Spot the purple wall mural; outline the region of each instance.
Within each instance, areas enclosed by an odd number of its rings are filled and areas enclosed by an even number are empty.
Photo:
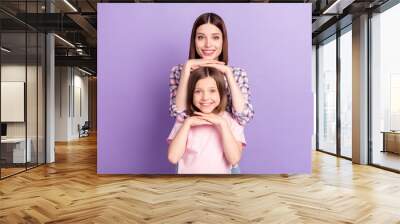
[[[240,164],[242,173],[251,174],[296,173],[311,173],[311,141],[313,129],[313,108],[311,62],[311,4],[262,4],[258,3],[224,4],[98,4],[98,174],[168,174],[175,173],[175,167],[167,161],[167,147],[166,139],[174,122],[168,113],[169,99],[168,85],[170,69],[177,64],[184,63],[188,58],[190,33],[194,20],[203,12],[215,12],[224,19],[228,32],[230,65],[244,68],[248,73],[252,94],[252,100],[255,110],[255,117],[245,128],[247,144]]]

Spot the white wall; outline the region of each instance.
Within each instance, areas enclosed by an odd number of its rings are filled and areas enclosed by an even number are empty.
[[[45,131],[45,120],[44,109],[45,91],[44,76],[41,66],[31,65],[25,66],[25,64],[19,64],[15,63],[11,64],[3,64],[1,67],[1,82],[24,82],[26,85],[26,107],[24,102],[22,108],[22,113],[26,112],[27,120],[20,122],[7,122],[7,138],[24,138],[25,134],[30,141],[32,161],[36,162],[36,158],[39,159],[38,163],[44,163],[45,137],[44,139]],[[10,108],[2,107],[1,111],[10,110]],[[17,111],[7,111],[13,113],[17,113]],[[2,95],[2,98],[7,96]],[[40,155],[37,157],[37,153]]]
[[[79,72],[79,75],[75,75],[77,70],[75,70],[74,81],[73,86],[74,84],[74,93],[75,95],[73,97],[74,101],[73,105],[74,105],[72,116],[73,114],[72,125],[72,135],[77,138],[79,134],[77,129],[78,125],[78,124],[83,125],[85,121],[88,121],[88,76],[82,77]]]
[[[24,119],[24,115],[25,89],[25,82],[7,82],[1,81],[1,121],[4,122],[24,122],[25,118]]]
[[[83,125],[88,119],[88,77],[75,68],[69,67],[56,67],[55,100],[55,120],[56,125],[55,138],[56,141],[67,141],[79,138],[78,128],[78,124]]]
[[[3,64],[1,67],[1,81],[4,82],[26,82],[25,78],[26,74],[26,68],[24,63],[23,65],[17,64]],[[7,133],[9,137],[24,137],[25,135],[25,127],[24,122],[10,122],[12,123],[8,123],[7,128]],[[33,67],[28,65],[27,70],[28,68],[28,74],[32,74]],[[2,108],[3,111],[7,108]]]
[[[29,66],[25,67],[25,65],[13,64],[6,64],[1,66],[1,81],[6,82],[26,82],[26,75],[28,76],[29,86],[36,86],[36,80],[32,76],[36,76],[36,66]],[[30,137],[29,135],[34,132],[36,133],[36,123],[37,117],[36,113],[32,113],[32,111],[36,111],[37,104],[36,103],[36,88],[27,88],[27,106],[28,130],[28,137]],[[26,122],[7,122],[7,137],[25,137],[25,130]],[[7,108],[2,108],[3,111]],[[34,122],[34,124],[31,123]]]
[[[68,125],[67,121],[69,114],[68,110],[69,106],[68,100],[69,100],[68,92],[69,92],[68,87],[70,83],[69,69],[66,67],[56,67],[55,70],[55,141],[68,141]]]

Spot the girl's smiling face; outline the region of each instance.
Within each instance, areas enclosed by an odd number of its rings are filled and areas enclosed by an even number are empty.
[[[223,35],[220,29],[216,26],[212,24],[208,23],[207,23],[198,27],[196,31],[195,42],[196,51],[199,56],[204,59],[213,59],[218,60],[218,58],[222,51],[223,43]]]
[[[213,78],[209,77],[207,77],[197,81],[194,91],[193,96],[193,103],[201,112],[206,113],[212,113],[216,107],[220,104],[220,96],[216,82]]]

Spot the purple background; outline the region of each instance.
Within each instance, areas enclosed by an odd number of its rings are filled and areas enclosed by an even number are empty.
[[[99,4],[98,13],[98,174],[154,174],[175,173],[174,166],[168,162],[166,138],[171,130],[174,120],[168,115],[169,93],[168,87],[170,70],[174,65],[185,62],[188,58],[190,33],[193,23],[198,16],[205,12],[215,12],[225,20],[228,32],[230,65],[242,67],[247,71],[252,93],[252,100],[255,110],[255,118],[245,127],[246,139],[248,143],[240,163],[242,173],[251,174],[292,173],[311,173],[311,140],[313,128],[313,106],[311,72],[311,4],[263,4],[259,3],[223,4],[145,4]]]

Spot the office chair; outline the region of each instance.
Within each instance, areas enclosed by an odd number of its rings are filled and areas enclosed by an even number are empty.
[[[79,138],[82,137],[86,137],[90,134],[88,132],[90,128],[89,121],[85,121],[84,125],[81,128],[79,124],[78,126],[79,134]]]

